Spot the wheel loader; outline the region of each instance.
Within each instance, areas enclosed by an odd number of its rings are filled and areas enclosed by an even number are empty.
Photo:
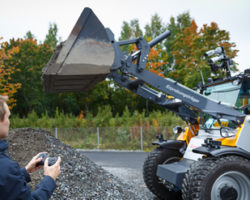
[[[71,33],[66,41],[58,45],[48,64],[42,69],[42,78],[45,92],[64,92],[87,91],[97,83],[107,78],[112,79],[123,87],[167,109],[180,116],[186,123],[187,127],[176,126],[172,132],[179,135],[176,140],[168,140],[159,135],[157,140],[152,144],[157,146],[149,155],[145,161],[143,168],[143,175],[145,183],[151,192],[161,199],[174,200],[178,199],[191,200],[250,200],[250,137],[249,133],[250,127],[250,106],[248,102],[250,95],[250,70],[246,70],[240,74],[231,77],[230,69],[231,61],[226,55],[223,48],[219,47],[206,53],[212,71],[222,70],[227,75],[220,79],[210,79],[207,84],[202,82],[199,87],[199,91],[190,89],[171,79],[161,77],[149,71],[145,67],[150,49],[170,35],[169,30],[163,33],[148,43],[143,37],[122,41],[115,41],[113,33],[109,28],[105,28],[90,8],[85,8],[81,14]],[[134,52],[122,52],[121,46],[135,44],[138,50]]]

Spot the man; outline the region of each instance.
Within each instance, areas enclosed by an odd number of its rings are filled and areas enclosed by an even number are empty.
[[[42,200],[49,199],[56,187],[55,180],[59,176],[60,172],[60,166],[61,158],[59,157],[56,163],[52,166],[48,166],[48,160],[47,158],[44,164],[44,174],[45,176],[40,183],[32,193],[27,183],[30,181],[30,177],[29,173],[31,173],[41,168],[43,166],[36,166],[36,164],[42,160],[42,158],[38,158],[39,154],[32,158],[32,160],[28,163],[26,167],[21,169],[18,164],[9,157],[4,153],[8,148],[8,144],[7,139],[10,123],[9,119],[10,113],[7,103],[8,97],[0,95],[0,200],[26,200],[37,199]]]

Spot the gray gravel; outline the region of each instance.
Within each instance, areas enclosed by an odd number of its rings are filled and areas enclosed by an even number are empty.
[[[98,150],[94,151],[88,151],[79,149],[78,151],[80,152],[100,166],[104,169],[120,179],[123,182],[134,187],[139,191],[143,192],[147,197],[153,199],[153,194],[149,191],[144,182],[143,177],[142,171],[144,161],[148,154],[147,152],[140,152],[134,151],[136,152],[128,151],[118,151],[114,150],[102,151]]]
[[[146,200],[153,199],[151,194],[146,188],[142,189],[139,183],[135,182],[127,182],[118,178],[119,177],[113,175],[101,167],[97,165],[81,153],[67,145],[63,144],[59,140],[52,136],[47,131],[28,128],[29,129],[16,129],[12,131],[11,143],[15,143],[15,148],[11,149],[15,156],[15,149],[18,149],[17,146],[20,141],[16,142],[14,141],[18,138],[24,138],[25,142],[30,144],[38,140],[37,144],[33,146],[45,146],[48,153],[52,156],[61,156],[62,160],[61,167],[61,173],[57,181],[57,187],[51,199],[55,199],[90,200],[118,200],[122,199],[127,200],[141,199]],[[42,176],[42,170],[34,176],[40,176],[31,178],[39,182],[43,175]],[[38,153],[23,144],[22,147],[25,146],[25,151],[30,152],[34,155]],[[36,149],[36,151],[40,151],[43,149]],[[33,185],[38,183],[33,181]],[[133,172],[127,172],[128,175]]]
[[[48,140],[55,155],[60,155],[63,161],[62,166],[62,170],[61,175],[58,180],[58,186],[54,194],[52,199],[101,199],[105,200],[110,199],[122,199],[126,200],[131,199],[153,199],[140,190],[136,189],[139,187],[134,187],[133,184],[127,184],[123,182],[119,179],[99,166],[77,151],[68,146],[64,145],[60,141],[49,135],[47,135]]]

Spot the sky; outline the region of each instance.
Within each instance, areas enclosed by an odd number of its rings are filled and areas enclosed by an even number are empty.
[[[90,7],[101,21],[105,27],[110,28],[114,34],[116,39],[120,36],[121,29],[123,21],[129,21],[133,19],[138,19],[142,30],[144,30],[145,25],[150,22],[151,18],[154,14],[158,14],[164,23],[168,23],[171,16],[176,17],[181,13],[189,11],[190,15],[196,22],[199,28],[204,24],[209,24],[212,22],[216,22],[220,28],[230,32],[230,41],[236,43],[236,47],[239,51],[238,56],[235,60],[238,64],[238,68],[242,71],[250,67],[248,60],[250,44],[250,0],[0,0],[0,37],[4,38],[0,41],[7,41],[11,38],[23,38],[25,34],[29,31],[33,33],[38,41],[43,41],[48,31],[49,23],[56,23],[59,29],[58,34],[62,39],[62,41],[67,39],[71,31],[82,11],[86,7]]]

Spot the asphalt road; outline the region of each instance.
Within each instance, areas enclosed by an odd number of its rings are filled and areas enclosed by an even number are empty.
[[[83,154],[93,161],[99,165],[103,167],[113,167],[124,168],[128,168],[141,172],[144,161],[148,154],[147,152],[122,152],[116,151],[112,152],[98,151],[82,151]]]

